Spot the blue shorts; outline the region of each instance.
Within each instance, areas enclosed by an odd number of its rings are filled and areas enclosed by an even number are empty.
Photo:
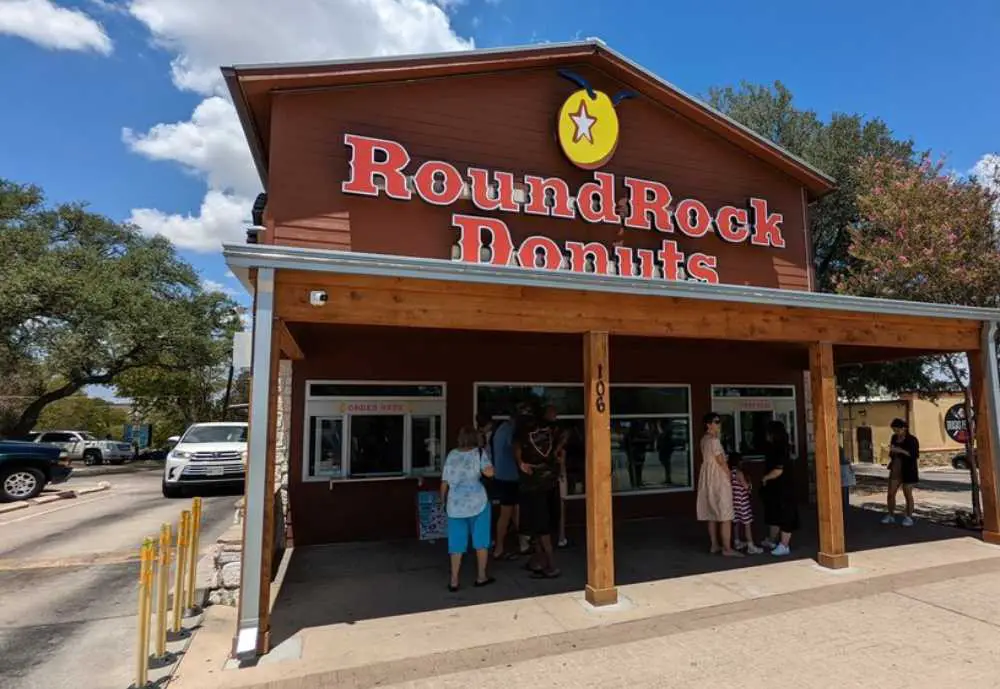
[[[485,508],[476,516],[464,518],[448,518],[448,548],[449,554],[462,554],[468,550],[470,537],[471,536],[473,550],[489,549],[491,533],[491,509],[488,503]]]

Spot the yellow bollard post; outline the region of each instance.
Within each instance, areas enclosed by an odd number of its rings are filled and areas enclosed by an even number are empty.
[[[197,610],[195,603],[196,582],[199,553],[200,528],[202,509],[202,501],[201,497],[194,497],[192,506],[189,545],[189,558],[187,594],[187,608],[193,611]]]
[[[188,539],[190,524],[190,514],[189,510],[183,510],[178,530],[177,549],[175,569],[175,576],[173,606],[172,631],[176,634],[181,633],[181,625],[184,609],[184,590],[186,570],[186,557],[188,546]]]
[[[155,659],[162,660],[166,658],[168,598],[168,592],[170,580],[170,553],[172,537],[172,528],[170,524],[163,523],[160,532],[156,579],[156,590],[157,594],[156,607],[156,618],[157,622],[155,648]]]
[[[136,657],[136,676],[134,686],[138,689],[146,688],[148,681],[149,621],[151,610],[152,567],[154,556],[152,539],[146,538],[140,550],[138,625],[138,633]]]

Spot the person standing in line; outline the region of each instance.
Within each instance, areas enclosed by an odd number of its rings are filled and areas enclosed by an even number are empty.
[[[790,552],[790,542],[793,532],[799,528],[798,508],[794,475],[794,464],[791,454],[790,442],[784,425],[779,421],[770,421],[767,427],[765,457],[765,474],[763,478],[762,496],[765,510],[765,521],[769,527],[769,536],[763,543],[764,547],[770,549],[773,556],[787,556]]]
[[[762,553],[762,549],[755,544],[752,527],[753,519],[753,510],[751,496],[751,486],[742,469],[742,456],[738,453],[731,453],[728,458],[728,463],[733,496],[734,514],[733,533],[735,549],[741,551],[745,550],[747,554],[754,555]]]
[[[515,559],[527,549],[527,542],[521,544],[520,552],[510,551],[506,548],[510,533],[519,534],[519,479],[517,463],[514,456],[513,443],[515,428],[515,418],[509,417],[498,424],[490,439],[491,454],[495,470],[493,483],[494,493],[499,505],[496,539],[493,553],[494,559],[511,560]]]
[[[907,508],[901,525],[908,527],[913,525],[913,513],[914,509],[913,486],[919,482],[918,462],[919,456],[919,443],[917,438],[909,433],[908,425],[903,419],[895,418],[891,424],[893,435],[890,444],[889,453],[890,457],[889,466],[890,475],[887,502],[888,513],[882,520],[883,524],[895,524],[896,499],[899,488],[902,487]]]
[[[557,578],[561,572],[554,566],[553,547],[553,536],[557,532],[560,507],[558,480],[560,470],[558,437],[552,425],[534,416],[519,421],[513,447],[514,455],[521,473],[519,487],[521,528],[523,533],[533,539],[535,551],[526,566],[535,578]]]
[[[443,469],[440,488],[441,497],[446,506],[450,568],[449,591],[456,592],[459,588],[459,574],[463,555],[469,546],[470,538],[477,557],[477,576],[474,586],[481,587],[494,583],[495,579],[487,575],[488,551],[490,543],[490,504],[481,477],[491,477],[495,474],[492,464],[480,445],[480,437],[476,429],[467,426],[460,429],[455,448],[447,456]]]
[[[725,453],[720,442],[721,417],[712,411],[703,417],[705,433],[701,441],[702,464],[700,468],[697,494],[696,511],[698,521],[706,522],[710,538],[710,553],[731,557],[743,557],[741,553],[732,548],[732,522],[734,517],[733,498],[729,469]]]

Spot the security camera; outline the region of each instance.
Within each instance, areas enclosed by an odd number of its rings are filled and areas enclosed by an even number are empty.
[[[320,306],[325,305],[328,300],[328,296],[326,291],[319,290],[315,290],[310,292],[309,300],[311,305],[316,306]]]

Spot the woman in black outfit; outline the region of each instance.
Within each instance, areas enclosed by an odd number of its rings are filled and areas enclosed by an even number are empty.
[[[789,555],[789,546],[792,533],[798,529],[799,523],[794,474],[794,468],[787,431],[780,421],[770,421],[767,427],[767,444],[765,454],[765,474],[763,478],[762,496],[765,512],[765,521],[770,531],[769,537],[763,542],[764,547],[772,548],[771,554],[777,556]]]

